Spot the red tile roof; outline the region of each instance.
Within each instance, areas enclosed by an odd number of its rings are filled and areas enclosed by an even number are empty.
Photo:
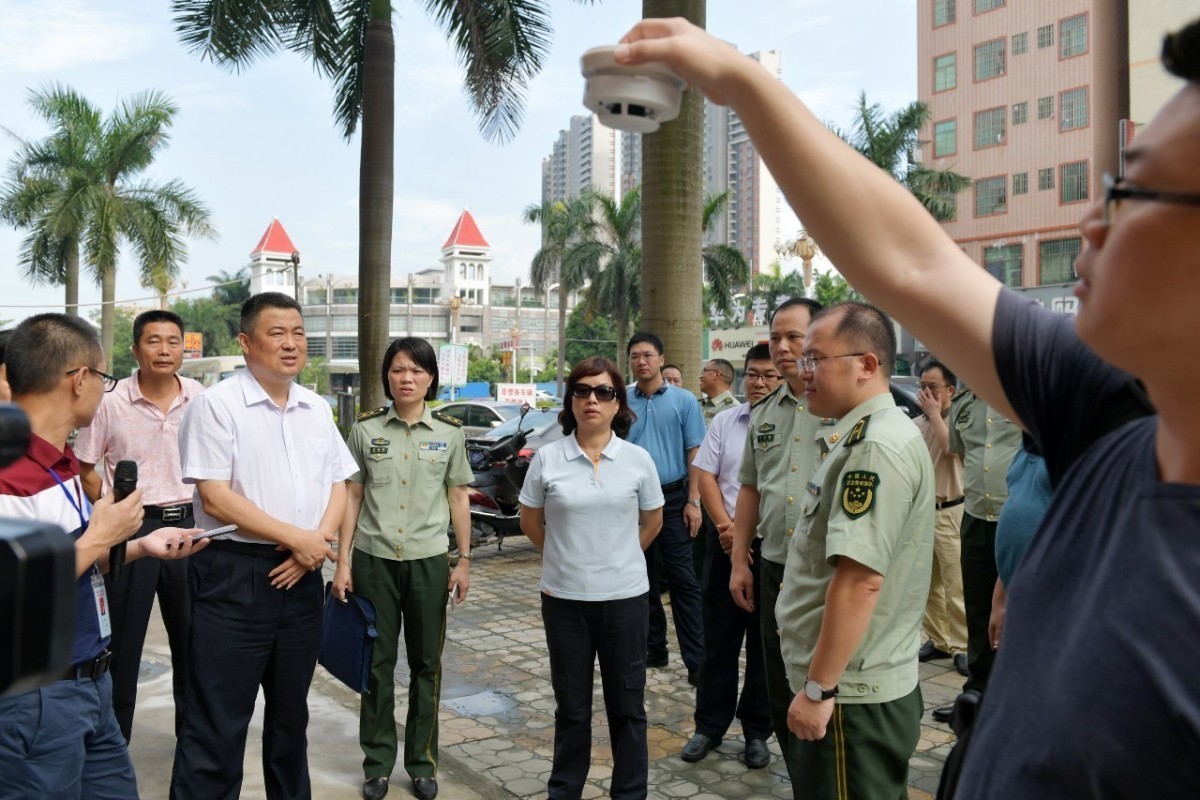
[[[452,247],[459,246],[491,248],[483,237],[475,221],[469,211],[465,210],[460,216],[449,236],[442,248],[444,250]]]
[[[279,220],[275,217],[269,225],[254,250],[249,254],[253,256],[263,253],[277,253],[289,255],[293,252],[298,250],[293,243]]]

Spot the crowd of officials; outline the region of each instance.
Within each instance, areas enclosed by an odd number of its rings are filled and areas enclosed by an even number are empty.
[[[521,494],[522,529],[543,553],[541,599],[556,707],[550,799],[577,800],[590,769],[592,671],[598,659],[614,759],[610,796],[647,798],[646,670],[670,663],[660,585],[670,594],[680,656],[696,689],[695,734],[679,755],[699,762],[739,719],[749,769],[769,763],[768,736],[777,736],[796,798],[903,798],[922,713],[918,661],[946,657],[968,680],[956,706],[934,711],[962,737],[943,777],[944,797],[1193,797],[1200,782],[1200,699],[1189,671],[1200,655],[1199,444],[1192,401],[1200,385],[1187,357],[1197,334],[1200,162],[1200,20],[1165,41],[1163,60],[1185,85],[1126,152],[1126,175],[1110,180],[1080,225],[1088,246],[1077,262],[1081,311],[1073,322],[1023,299],[977,269],[904,190],[833,137],[785,87],[744,56],[682,20],[645,20],[627,34],[615,56],[623,63],[664,62],[714,100],[732,104],[791,202],[846,277],[881,306],[789,299],[773,312],[769,343],[745,354],[740,404],[733,395],[734,365],[716,358],[700,372],[703,401],[666,379],[662,341],[647,331],[629,340],[630,386],[606,358],[588,358],[571,370],[560,420],[566,436],[536,452]],[[324,400],[295,382],[307,356],[302,310],[289,296],[265,292],[243,305],[238,339],[248,368],[206,391],[178,375],[184,322],[169,311],[146,312],[134,322],[135,375],[111,377],[92,326],[63,313],[32,316],[6,337],[0,385],[28,415],[33,435],[23,458],[0,472],[0,515],[59,524],[76,542],[77,604],[71,667],[41,687],[0,697],[0,797],[137,797],[129,751],[142,641],[155,596],[165,617],[175,667],[176,745],[172,798],[237,798],[248,724],[260,688],[266,699],[262,765],[269,798],[309,797],[307,696],[321,639],[321,564],[335,558],[334,602],[356,591],[377,604],[379,638],[360,714],[365,798],[383,798],[398,756],[393,673],[402,631],[411,673],[403,766],[419,799],[437,796],[437,710],[447,602],[465,601],[471,584],[466,444],[458,424],[427,406],[438,385],[431,345],[414,337],[393,341],[380,368],[388,406],[361,414],[344,441]],[[895,404],[889,386],[897,344],[888,308],[942,359],[921,366],[916,423]],[[118,503],[110,489],[117,460],[142,464],[140,486]],[[127,540],[126,569],[106,581],[112,546]],[[235,532],[203,541],[195,534],[227,523]],[[446,549],[447,525],[458,540],[454,566]]]

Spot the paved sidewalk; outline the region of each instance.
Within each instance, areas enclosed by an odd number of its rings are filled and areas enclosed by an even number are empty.
[[[455,609],[448,622],[442,686],[440,797],[449,800],[543,798],[552,758],[554,704],[537,588],[540,576],[540,555],[524,538],[516,537],[499,552],[493,545],[478,549],[472,568],[472,588],[468,602]],[[766,770],[748,770],[740,760],[743,743],[736,720],[724,743],[701,762],[687,765],[678,755],[693,732],[694,694],[672,638],[672,665],[648,673],[646,699],[649,720],[650,798],[791,798],[777,744],[770,744],[776,757]],[[359,797],[361,753],[357,744],[357,696],[318,667],[310,697],[310,758],[314,795],[318,800]],[[143,798],[163,798],[167,793],[174,742],[168,652],[165,633],[155,620],[145,650],[132,752]],[[934,723],[924,716],[921,741],[910,765],[910,798],[931,798],[953,737],[946,726]],[[597,673],[595,702],[593,764],[583,798],[606,797],[612,763]],[[920,665],[921,687],[927,710],[953,701],[963,681],[947,660]],[[260,760],[261,717],[257,714],[248,741],[243,798],[263,797]],[[402,727],[406,709],[407,667],[402,658],[398,670],[397,721]],[[390,797],[411,797],[411,785],[400,766],[394,774]]]

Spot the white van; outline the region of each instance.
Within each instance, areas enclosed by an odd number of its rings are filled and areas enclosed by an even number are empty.
[[[209,387],[233,375],[237,371],[245,368],[245,360],[243,356],[232,356],[206,357],[192,359],[185,359],[177,374],[199,381],[204,387]]]

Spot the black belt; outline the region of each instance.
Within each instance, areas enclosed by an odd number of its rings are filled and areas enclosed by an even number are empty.
[[[935,510],[941,510],[954,507],[964,503],[964,497],[959,497],[958,499],[935,503]]]
[[[686,487],[687,483],[687,478],[683,478],[671,483],[662,485],[661,489],[664,493],[677,490]]]
[[[250,543],[231,540],[214,539],[210,539],[209,547],[247,555],[261,556],[266,555],[286,557],[286,553],[276,550],[276,545],[267,543],[261,544]]]
[[[106,649],[92,661],[70,666],[60,677],[60,680],[96,679],[108,672],[112,655],[111,651]]]
[[[193,515],[192,503],[185,504],[170,506],[160,506],[148,505],[144,506],[144,510],[145,516],[150,518],[159,519],[165,522],[171,522],[180,521]]]

